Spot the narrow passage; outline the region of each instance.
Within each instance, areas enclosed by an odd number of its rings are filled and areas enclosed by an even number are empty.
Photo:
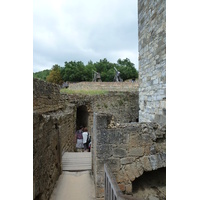
[[[91,173],[91,152],[69,153],[66,152],[62,157],[62,161],[63,171],[59,178],[52,194],[50,200],[95,200],[95,189],[93,177]]]

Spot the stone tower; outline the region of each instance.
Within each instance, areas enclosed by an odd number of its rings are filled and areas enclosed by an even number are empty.
[[[140,109],[139,114],[139,122],[156,122],[160,124],[166,124],[166,0],[138,0],[138,24],[139,56],[139,77],[140,81],[139,94],[139,105]]]

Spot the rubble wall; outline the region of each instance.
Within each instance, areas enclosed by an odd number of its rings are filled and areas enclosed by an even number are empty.
[[[74,151],[75,149],[74,137],[76,116],[75,113],[75,109],[73,106],[69,107],[64,104],[59,91],[59,86],[35,79],[34,78],[33,91],[34,91],[33,100],[34,107],[33,114],[33,184],[34,188],[33,195],[33,199],[48,200],[52,192],[56,182],[62,170],[61,160],[62,154],[66,151]]]
[[[166,133],[166,129],[165,125],[161,126],[156,123],[147,123],[149,122],[141,123],[128,123],[118,124],[112,121],[112,115],[99,114],[95,113],[94,115],[93,144],[94,142],[93,153],[93,166],[96,190],[96,195],[97,199],[104,199],[104,163],[108,164],[116,178],[117,183],[122,191],[127,194],[132,194],[132,182],[138,177],[142,175],[144,171],[151,171],[166,166],[166,139],[165,141]]]
[[[116,91],[134,91],[138,90],[138,81],[133,82],[129,81],[131,82],[88,82],[70,83],[69,85],[69,89],[76,90],[99,90]]]
[[[56,84],[49,83],[42,80],[36,79],[34,77],[33,82],[33,108],[34,112],[42,113],[49,112],[57,111],[59,109],[63,109],[64,107],[64,103],[61,99],[60,90],[59,86]]]
[[[108,94],[96,95],[93,96],[77,94],[75,95],[63,95],[63,99],[65,99],[70,103],[76,105],[76,108],[83,105],[87,107],[88,115],[89,113],[88,120],[88,124],[89,132],[92,133],[93,121],[93,114],[94,112],[99,113],[112,113],[114,120],[120,123],[127,122],[135,122],[139,119],[139,114],[138,91],[132,92],[124,91],[118,92],[109,92]]]
[[[62,154],[66,151],[70,152],[75,150],[74,135],[76,126],[77,110],[78,106],[86,106],[88,113],[88,127],[93,139],[93,132],[92,130],[94,125],[93,114],[97,112],[107,114],[112,113],[112,120],[114,120],[118,123],[129,122],[134,122],[138,117],[138,112],[139,108],[138,103],[138,91],[132,92],[123,91],[119,92],[109,92],[109,94],[92,96],[86,95],[72,95],[60,94],[60,89],[58,85],[49,83],[34,78],[33,91],[33,158],[33,168],[34,190],[34,199],[48,199],[52,192],[55,184],[62,170],[61,160]]]

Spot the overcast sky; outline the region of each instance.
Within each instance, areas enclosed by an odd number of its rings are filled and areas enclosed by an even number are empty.
[[[51,69],[54,64],[57,64],[63,67],[65,61],[81,61],[86,64],[90,61],[97,62],[101,59],[105,58],[110,62],[116,63],[119,58],[123,59],[128,58],[134,63],[136,68],[138,69],[138,29],[137,22],[138,18],[137,13],[137,0],[58,0],[34,0],[33,3],[33,72],[41,71],[45,69]]]

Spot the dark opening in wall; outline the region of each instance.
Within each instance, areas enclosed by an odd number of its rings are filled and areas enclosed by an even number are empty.
[[[148,172],[144,172],[143,175],[135,179],[132,183],[132,193],[135,198],[147,199],[152,198],[159,198],[157,199],[162,200],[166,199],[166,169],[165,167],[152,171]]]
[[[79,129],[80,125],[81,126],[87,127],[88,125],[88,111],[86,106],[83,105],[77,108],[76,128],[77,129]]]
[[[40,200],[44,199],[44,195],[45,194],[41,193],[37,195],[34,200]]]

